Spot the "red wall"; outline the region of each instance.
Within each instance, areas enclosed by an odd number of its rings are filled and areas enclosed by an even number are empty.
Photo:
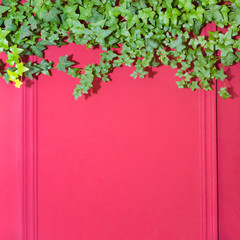
[[[21,119],[21,106],[19,103],[21,102],[20,93],[14,86],[7,85],[4,80],[1,79],[0,84],[0,239],[8,240],[13,239],[13,240],[18,239],[21,230],[20,229],[22,213],[21,203],[22,203],[20,186],[22,188],[22,184],[20,176],[21,167],[17,159],[19,138],[18,131],[20,129]]]
[[[187,90],[179,91],[175,82],[174,71],[164,67],[154,73],[154,78],[138,79],[133,79],[129,77],[133,69],[124,67],[116,70],[111,76],[114,81],[107,83],[97,82],[94,90],[98,93],[75,102],[71,94],[77,81],[62,73],[54,71],[52,77],[41,77],[38,81],[38,179],[39,240],[58,239],[106,240],[111,239],[118,240],[127,239],[132,240],[183,239],[187,240],[200,239],[201,231],[199,139],[199,95]],[[98,51],[94,51],[72,45],[58,49],[54,47],[47,51],[46,57],[55,61],[61,56],[69,52],[75,52],[73,60],[79,61],[81,66],[87,63],[95,62],[98,57]]]
[[[219,194],[219,226],[220,240],[238,240],[240,235],[240,163],[240,93],[240,65],[238,64],[226,70],[227,70],[230,77],[228,82],[226,83],[232,94],[233,98],[226,101],[223,100],[218,97],[217,120],[218,118],[218,158]]]
[[[30,85],[19,90],[1,80],[0,95],[1,100],[0,113],[0,149],[0,187],[1,191],[0,208],[0,239],[9,240],[64,240],[69,239],[96,240],[136,240],[166,240],[217,240],[216,221],[215,187],[217,182],[215,178],[216,128],[218,125],[218,164],[219,240],[236,240],[239,235],[239,150],[240,145],[239,132],[239,65],[230,69],[233,76],[231,82],[234,92],[234,98],[229,100],[217,99],[217,126],[216,125],[216,112],[215,92],[204,93],[178,89],[175,80],[174,71],[167,67],[157,68],[147,79],[133,79],[128,76],[134,70],[127,67],[116,69],[111,76],[114,81],[107,83],[95,82],[94,92],[76,102],[71,94],[77,82],[66,74],[54,70],[52,77],[42,76]],[[73,45],[60,48],[51,47],[46,53],[47,58],[56,62],[59,56],[74,52],[73,61],[80,61],[80,66],[97,61],[99,50],[87,50],[83,47]]]

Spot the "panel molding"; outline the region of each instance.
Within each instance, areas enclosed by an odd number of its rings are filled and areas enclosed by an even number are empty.
[[[38,188],[37,155],[37,127],[38,99],[37,80],[34,80],[31,86],[24,84],[22,90],[22,94],[20,103],[21,109],[17,110],[22,120],[18,123],[19,133],[17,140],[20,145],[16,152],[17,164],[19,174],[17,177],[19,181],[19,187],[18,191],[19,201],[19,240],[38,240],[38,202],[37,198]],[[217,106],[216,97],[217,93],[215,85],[214,91],[207,92],[203,91],[199,91],[199,111],[200,141],[199,139],[200,147],[199,157],[200,163],[200,200],[201,222],[201,231],[200,240],[218,240],[218,209],[217,186],[217,135],[216,106]],[[36,61],[36,58],[31,57],[31,61]]]
[[[23,240],[24,238],[24,205],[24,146],[24,135],[23,131],[24,127],[24,115],[23,111],[24,107],[24,99],[23,88],[19,89],[19,94],[16,94],[16,98],[15,111],[16,120],[15,121],[17,134],[16,135],[15,141],[16,149],[14,159],[15,157],[16,165],[16,183],[17,183],[16,187],[17,203],[16,201],[18,213],[17,214],[17,235],[19,240]]]
[[[216,86],[214,86],[214,90],[210,92],[206,92],[203,90],[199,92],[200,130],[200,183],[201,207],[200,205],[201,213],[201,240],[218,240],[218,203],[217,170],[217,128],[216,97],[217,95]]]
[[[19,188],[18,192],[19,200],[19,206],[21,206],[19,210],[19,240],[37,240],[37,218],[37,191],[37,146],[37,80],[26,82],[21,90],[22,97],[21,102],[22,111],[21,128],[19,132],[21,142],[19,142],[19,148],[17,157],[17,161],[19,164]],[[29,60],[33,62],[37,59],[33,56],[31,56]]]

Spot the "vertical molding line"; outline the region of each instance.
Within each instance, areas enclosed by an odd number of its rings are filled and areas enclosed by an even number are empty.
[[[200,150],[201,188],[201,240],[218,240],[218,209],[217,186],[217,136],[216,113],[216,89],[214,86],[214,90],[211,92],[200,91]]]
[[[24,129],[24,112],[23,114],[24,106],[24,91],[23,87],[19,89],[18,94],[15,95],[15,114],[16,118],[15,122],[16,136],[14,140],[15,144],[15,148],[16,150],[14,156],[16,164],[16,190],[17,202],[16,200],[17,208],[17,236],[19,240],[24,240],[24,146]]]
[[[30,86],[27,81],[23,86],[23,149],[23,240],[37,240],[37,190],[37,82],[35,79]],[[36,61],[36,57],[31,56],[29,61]]]
[[[200,205],[201,213],[201,233],[200,240],[218,240],[218,191],[217,158],[217,93],[216,81],[214,86],[213,84],[213,91],[199,90],[199,110],[200,138],[200,185],[201,207]],[[205,36],[208,35],[207,31],[216,31],[216,24],[210,24],[205,27]]]

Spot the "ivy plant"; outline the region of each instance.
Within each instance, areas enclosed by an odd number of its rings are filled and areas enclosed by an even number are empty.
[[[238,38],[240,22],[240,0],[222,1],[218,0],[111,0],[28,0],[23,2],[15,0],[2,0],[0,6],[0,51],[6,54],[8,60],[2,62],[0,69],[0,75],[7,83],[12,82],[18,89],[23,83],[25,77],[31,79],[40,74],[50,75],[50,71],[54,68],[53,63],[44,58],[44,52],[48,46],[54,45],[58,47],[72,43],[85,45],[89,48],[100,46],[102,50],[100,63],[86,65],[82,69],[74,67],[74,62],[69,61],[68,55],[61,56],[56,66],[58,70],[79,79],[79,83],[74,90],[73,94],[76,100],[83,94],[87,94],[92,87],[95,78],[100,78],[105,82],[109,81],[109,73],[117,67],[124,66],[135,66],[131,76],[135,78],[144,78],[148,73],[147,69],[163,64],[177,69],[176,75],[180,78],[177,84],[179,88],[191,88],[193,91],[197,89],[212,90],[213,79],[223,81],[223,85],[218,94],[225,99],[231,97],[226,88],[225,81],[227,76],[222,67],[233,65],[240,61],[240,39]],[[219,31],[208,31],[208,35],[204,35],[202,29],[211,22]],[[43,59],[37,63],[25,60],[27,55],[35,55]]]

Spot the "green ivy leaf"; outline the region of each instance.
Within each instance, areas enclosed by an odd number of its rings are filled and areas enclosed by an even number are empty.
[[[6,11],[10,9],[10,7],[0,5],[0,15],[1,15],[6,12]]]
[[[50,62],[44,59],[44,60],[41,61],[40,64],[34,63],[34,67],[40,68],[38,69],[41,70],[37,72],[36,75],[40,74],[41,73],[46,74],[44,75],[50,76],[50,70],[52,69],[52,65],[53,63],[51,60]]]
[[[218,92],[221,98],[222,97],[224,99],[230,98],[232,96],[227,92],[227,88],[225,87],[220,88],[220,92],[219,90]]]
[[[59,59],[59,63],[57,65],[57,69],[60,71],[66,72],[66,68],[67,68],[75,64],[75,63],[72,62],[67,60],[68,56],[69,55],[65,55],[65,56],[62,57],[62,55]]]
[[[33,80],[33,75],[35,74],[39,74],[41,72],[41,68],[37,67],[31,64],[33,63],[29,62],[26,64],[25,65],[28,69],[25,73],[24,71],[24,75],[28,78],[32,80]]]
[[[70,68],[69,66],[67,74],[72,76],[73,78],[78,77],[81,75],[79,74],[80,68]]]
[[[200,86],[199,86],[197,81],[193,81],[193,83],[192,81],[190,87],[192,90],[193,91],[197,90],[195,89],[200,89]]]
[[[41,58],[43,58],[43,50],[45,50],[45,48],[39,41],[36,45],[31,47],[32,52],[37,56]]]
[[[179,0],[178,3],[179,1],[178,6],[179,8],[183,8],[186,12],[188,12],[194,9],[196,7],[192,4],[192,0]]]
[[[181,34],[176,40],[171,42],[170,47],[175,49],[176,51],[181,52],[186,48],[186,45],[184,43],[184,38]]]
[[[34,35],[32,31],[30,29],[30,25],[27,26],[23,25],[22,25],[19,30],[20,34],[19,36],[19,40],[23,40],[24,38],[29,37],[33,35]]]
[[[42,18],[45,22],[49,22],[58,23],[56,24],[60,23],[60,18],[59,20],[58,14],[62,13],[61,12],[60,10],[55,7],[53,7],[48,10],[43,12],[45,13],[42,14]]]
[[[186,82],[183,80],[179,81],[176,82],[176,83],[178,86],[178,88],[185,88],[186,86]]]
[[[80,96],[81,98],[82,94],[81,95],[82,88],[80,84],[77,84],[75,89],[74,90],[73,95],[76,101]]]
[[[229,66],[233,64],[237,59],[237,56],[230,52],[225,56],[221,57],[222,62],[223,66]]]
[[[224,72],[223,68],[221,68],[218,72],[217,70],[215,74],[214,75],[215,80],[216,79],[221,79],[219,80],[224,81],[227,77],[227,76]]]
[[[11,32],[7,30],[2,30],[0,27],[0,52],[2,52],[4,50],[8,50],[8,42],[6,38],[6,36]]]
[[[17,63],[16,66],[17,69],[16,72],[19,76],[23,76],[23,73],[29,70],[28,68],[24,66],[22,62],[21,63]]]

